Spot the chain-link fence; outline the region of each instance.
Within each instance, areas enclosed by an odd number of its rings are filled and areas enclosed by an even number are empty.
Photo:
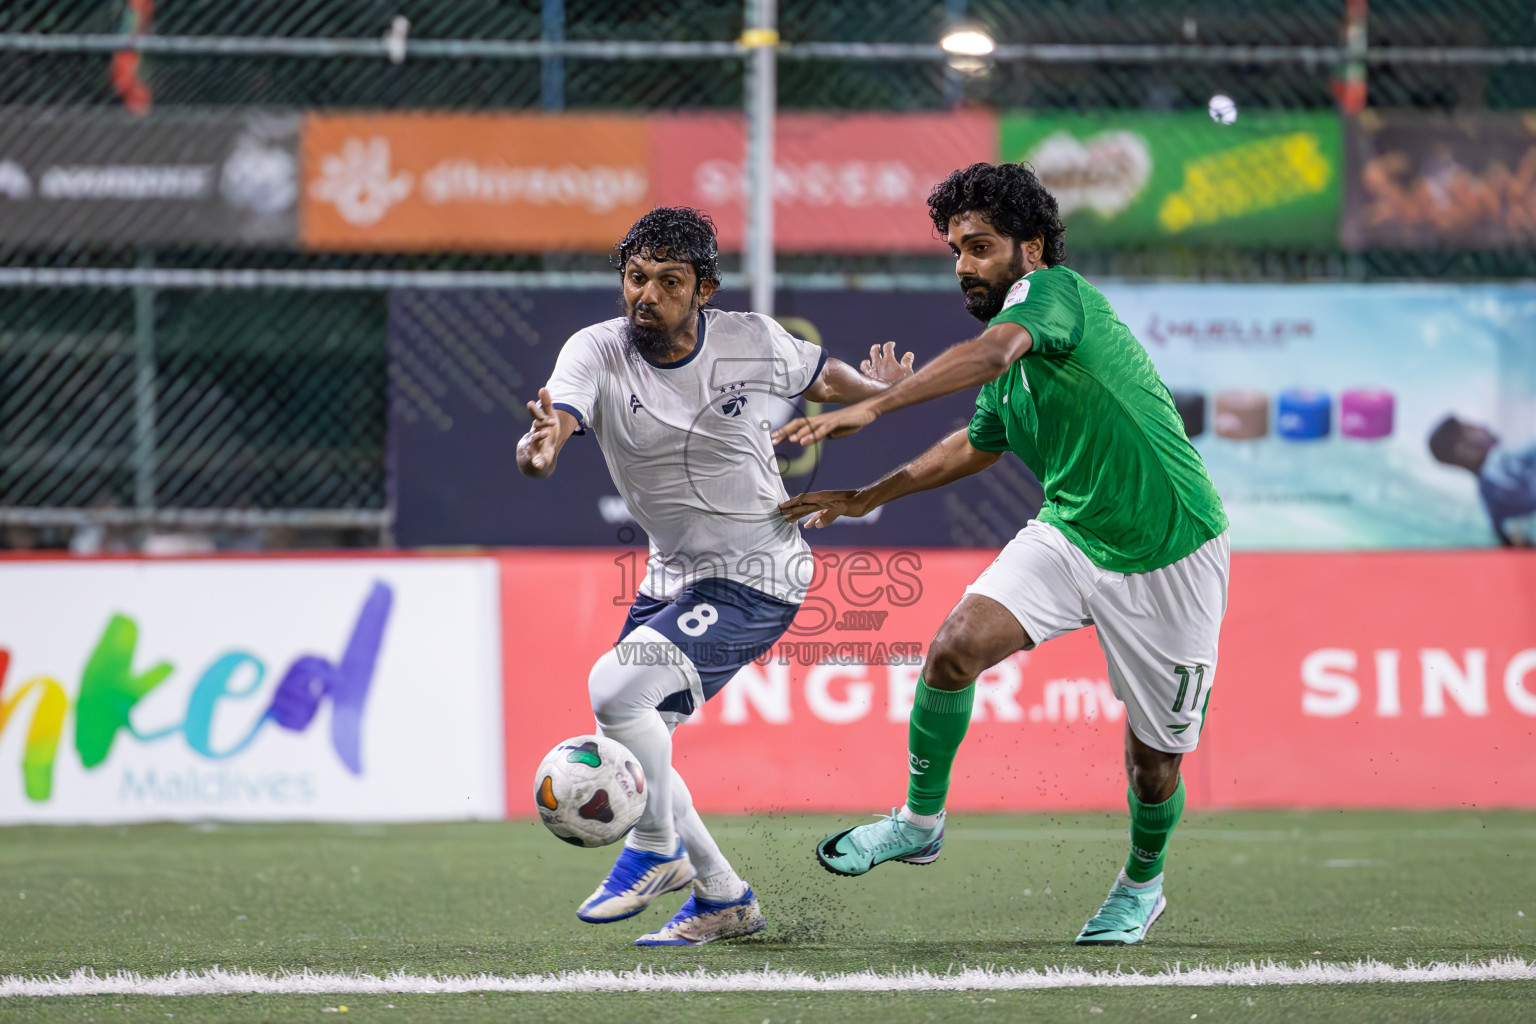
[[[590,0],[398,0],[276,0],[238,5],[208,0],[162,0],[152,7],[153,34],[140,71],[160,105],[491,109],[545,107],[627,109],[740,108],[744,100],[742,55],[731,47],[744,30],[744,6],[712,0],[679,0],[664,4]],[[1177,3],[1113,0],[782,0],[778,18],[782,40],[779,101],[783,108],[941,109],[961,99],[1011,108],[1200,107],[1218,90],[1251,107],[1330,108],[1346,20],[1346,0],[1189,0]],[[1372,0],[1367,21],[1370,100],[1376,106],[1524,109],[1536,103],[1536,71],[1518,50],[1536,47],[1536,21],[1529,5],[1513,0]],[[0,34],[54,36],[56,50],[12,43],[0,51],[0,104],[119,104],[100,54],[61,44],[66,36],[106,36],[134,27],[130,4],[58,4],[36,1],[9,3],[0,12]],[[987,74],[959,75],[949,70],[935,45],[948,21],[967,18],[987,28],[1004,48]],[[629,56],[529,53],[497,44],[636,44]],[[398,16],[409,23],[405,61],[381,60],[380,41]],[[1413,49],[1441,51],[1441,56],[1404,54]],[[715,46],[675,56],[691,44]]]
[[[591,284],[607,280],[603,255],[537,251],[304,251],[274,241],[54,232],[45,227],[0,243],[0,528],[9,547],[73,542],[84,549],[138,545],[156,531],[197,527],[221,546],[375,542],[389,531],[385,332],[387,292],[398,285]],[[43,121],[136,109],[148,125],[192,114],[300,116],[304,111],[741,111],[749,91],[744,4],[681,0],[661,4],[592,0],[261,0],[133,0],[85,5],[19,0],[0,6],[0,118]],[[1530,5],[1504,0],[1327,0],[1156,3],[1096,0],[780,0],[777,99],[781,111],[1201,111],[1220,92],[1245,111],[1330,111],[1359,79],[1370,106],[1459,113],[1536,108],[1536,18]],[[1237,280],[1521,277],[1536,274],[1530,248],[1346,249],[1334,242],[1248,244],[1118,243],[1074,248],[1071,261],[1088,275]],[[854,274],[863,287],[948,274],[943,258],[913,254],[787,254],[779,257],[782,283]],[[945,28],[963,19],[985,28],[999,44],[988,59],[959,62],[937,46]]]

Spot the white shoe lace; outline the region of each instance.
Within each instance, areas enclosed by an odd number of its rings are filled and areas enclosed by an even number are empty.
[[[910,841],[903,836],[904,828],[917,828],[900,818],[900,809],[893,807],[889,815],[871,815],[883,822],[890,821],[894,828],[879,830],[880,840],[873,844],[858,842],[865,852],[875,853],[887,848],[903,845]]]

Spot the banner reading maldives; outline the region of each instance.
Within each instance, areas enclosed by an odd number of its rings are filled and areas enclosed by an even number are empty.
[[[0,562],[0,823],[190,819],[416,820],[498,816],[502,808],[496,571],[492,560],[309,560],[159,562]]]
[[[1536,553],[1234,554],[1220,660],[1198,749],[1183,765],[1192,805],[1204,807],[1536,807]],[[704,812],[783,811],[879,812],[905,795],[907,724],[924,653],[943,618],[994,555],[988,550],[819,549],[809,597],[784,640],[737,676],[675,735],[676,764]],[[979,678],[969,734],[957,760],[949,807],[963,811],[1124,810],[1124,706],[1116,699],[1091,627],[1004,660]],[[541,754],[561,738],[593,728],[585,684],[591,663],[614,643],[634,581],[635,551],[513,552],[502,556],[508,815],[532,815],[532,779]]]
[[[776,119],[773,185],[776,249],[787,252],[944,252],[927,213],[926,198],[933,186],[956,168],[997,159],[996,118],[980,112],[948,112],[940,114],[782,114]],[[739,115],[682,115],[650,118],[655,200],[660,205],[684,205],[708,209],[717,224],[722,249],[740,250],[744,243],[745,123]]]

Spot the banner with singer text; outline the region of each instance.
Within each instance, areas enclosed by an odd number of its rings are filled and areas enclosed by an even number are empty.
[[[1199,750],[1185,758],[1183,771],[1193,807],[1536,807],[1536,556],[1522,551],[1343,554],[1236,554],[1232,559],[1230,599]],[[675,763],[704,812],[790,811],[880,812],[903,801],[907,783],[907,723],[924,654],[946,614],[992,558],[986,551],[823,548],[807,602],[783,641],[740,673],[675,735]],[[1125,718],[1091,627],[1015,655],[980,676],[969,733],[957,759],[949,808],[958,811],[1125,810],[1122,752]],[[508,814],[532,816],[534,768],[554,742],[592,729],[586,682],[591,664],[615,642],[633,586],[632,551],[511,552],[502,556]]]
[[[931,188],[955,169],[998,158],[996,117],[980,112],[889,114],[817,114],[784,112],[776,120],[773,182],[775,247],[782,252],[901,253],[945,254],[944,244],[935,234],[925,204]],[[709,210],[718,226],[722,250],[740,250],[744,244],[745,122],[738,114],[656,116],[651,121],[656,203],[663,205],[684,205]]]

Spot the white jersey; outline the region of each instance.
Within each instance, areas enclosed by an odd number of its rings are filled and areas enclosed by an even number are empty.
[[[650,538],[649,568],[640,592],[667,601],[696,579],[718,576],[748,585],[782,601],[802,603],[812,574],[811,553],[796,524],[784,522],[776,507],[787,498],[770,439],[771,429],[790,419],[792,399],[807,389],[819,376],[827,354],[819,346],[794,338],[769,316],[704,309],[700,315],[697,344],[689,355],[673,363],[652,363],[625,343],[625,318],[612,319],[577,332],[564,344],[547,386],[555,408],[565,410],[596,435],[611,476],[629,510]]]

